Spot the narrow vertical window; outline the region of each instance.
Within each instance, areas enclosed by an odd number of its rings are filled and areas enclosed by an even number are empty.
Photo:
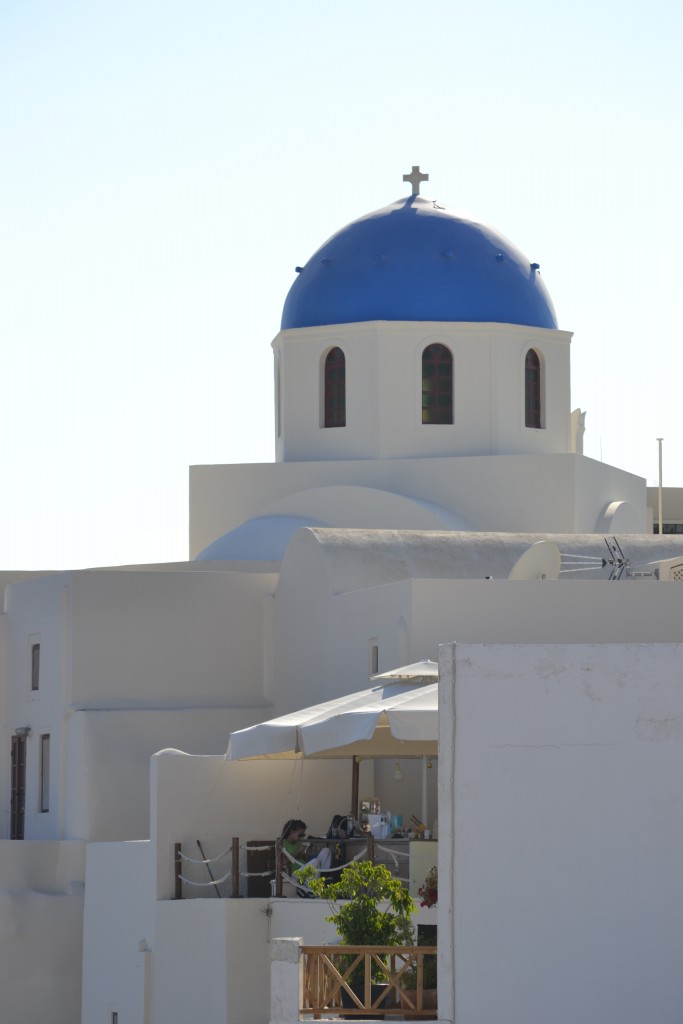
[[[542,428],[541,376],[541,365],[539,356],[534,349],[528,349],[525,360],[525,427],[530,428]]]
[[[345,357],[341,348],[335,347],[328,354],[325,360],[324,371],[324,427],[344,427],[346,423],[346,395],[345,372]]]
[[[439,344],[433,344],[424,349],[422,356],[422,424],[453,424],[453,361],[452,354],[446,346]]]
[[[31,646],[31,691],[38,691],[40,682],[40,643],[33,643]]]
[[[379,673],[379,643],[377,639],[370,640],[370,676]]]
[[[25,799],[26,783],[26,752],[27,744],[26,735],[19,736],[15,734],[11,738],[11,797],[10,820],[10,839],[19,840],[24,840]]]
[[[50,789],[50,734],[43,734],[40,738],[40,813],[49,811]]]

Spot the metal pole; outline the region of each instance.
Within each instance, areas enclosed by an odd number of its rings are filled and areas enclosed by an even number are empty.
[[[663,438],[657,438],[659,450],[659,477],[658,500],[658,509],[659,535],[661,536],[663,532],[663,497],[662,446]]]
[[[422,785],[421,800],[421,820],[424,825],[428,827],[428,799],[427,776],[427,756],[422,756],[422,777],[421,781]]]
[[[231,865],[232,887],[232,898],[239,898],[240,880],[240,860],[239,837],[233,837],[231,845]]]
[[[175,900],[182,899],[182,885],[181,874],[182,870],[181,847],[181,843],[174,843],[174,857],[175,879]]]
[[[276,883],[275,890],[275,895],[278,897],[282,897],[282,885],[283,881],[282,876],[283,864],[282,839],[278,838],[275,843],[275,868],[276,872],[275,879]]]
[[[352,781],[351,804],[351,814],[353,815],[354,821],[358,821],[359,799],[359,771],[360,759],[357,755],[352,757]]]

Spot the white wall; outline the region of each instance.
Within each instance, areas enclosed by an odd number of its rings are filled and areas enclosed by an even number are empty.
[[[317,506],[310,506],[304,491],[347,485],[378,489],[435,504],[478,530],[514,532],[598,532],[601,514],[610,501],[624,500],[634,507],[637,522],[630,530],[646,530],[645,480],[573,453],[558,454],[542,453],[535,455],[524,454],[381,459],[232,466],[202,466],[190,468],[190,550],[193,557],[214,540],[254,516],[265,514],[287,499],[287,514],[312,515],[315,511],[330,526],[347,526],[347,504],[338,505],[332,519],[317,493]],[[369,503],[365,511],[357,493],[353,497],[354,526],[381,528],[386,524],[376,519],[377,505]],[[408,517],[409,505],[394,509],[392,515],[405,515],[405,521],[392,523],[393,528],[422,528],[423,522]],[[367,515],[367,521],[358,523],[359,512]]]
[[[81,843],[14,842],[6,840],[0,843],[0,1012],[3,1024],[74,1024],[80,1018],[83,891],[85,849]]]
[[[237,1018],[232,1017],[228,1004],[228,954],[226,930],[226,916],[227,900],[158,903],[155,908],[157,923],[157,940],[155,944],[153,980],[153,1015],[150,1024],[183,1024],[201,1019],[229,1024],[238,1024]],[[247,977],[253,981],[260,979],[254,986],[257,1006],[267,983],[259,968],[259,959],[257,954]],[[252,907],[251,927],[244,936],[244,944],[252,948],[252,929],[258,921]],[[261,1024],[267,1019],[261,1014],[258,1019]]]
[[[157,920],[153,975],[153,1014],[150,1024],[187,1024],[191,1021],[224,1022],[228,1024],[263,1024],[267,1021],[270,1000],[268,935],[270,926],[266,900],[207,900],[159,902],[155,910]]]
[[[440,998],[454,991],[455,1004],[446,1015],[464,1024],[504,1020],[517,1024],[552,1020],[556,1024],[679,1022],[683,996],[683,889],[680,866],[683,861],[683,686],[680,673],[681,645],[455,645],[442,648],[440,698]]]
[[[262,699],[263,655],[263,596],[272,590],[275,581],[269,575],[222,572],[125,572],[83,572],[73,576],[73,668],[70,701],[76,707],[184,706],[237,705]]]
[[[276,599],[274,636],[277,671],[277,714],[368,687],[371,641],[378,641],[380,671],[426,657],[436,658],[439,644],[453,639],[470,642],[631,642],[673,642],[678,640],[683,613],[683,589],[676,584],[646,580],[611,582],[604,580],[514,581],[482,578],[498,565],[496,552],[487,564],[485,547],[471,555],[479,560],[482,579],[413,579],[341,593],[333,593],[344,581],[330,578],[324,551],[304,538],[284,564]],[[368,574],[372,574],[374,553],[368,550]],[[403,554],[397,545],[392,557],[399,562]]]
[[[578,581],[516,581],[494,580],[411,581],[412,603],[411,614],[413,650],[424,652],[419,655],[435,657],[438,644],[446,638],[473,643],[553,642],[558,643],[594,642],[649,643],[676,642],[680,635],[680,624],[683,619],[683,588],[674,583],[646,580],[610,582],[606,580]]]
[[[10,735],[19,726],[28,726],[25,833],[28,839],[82,838],[103,840],[147,838],[148,832],[148,760],[157,749],[173,744],[199,754],[223,749],[229,732],[261,720],[268,702],[264,682],[265,641],[262,610],[276,578],[270,574],[215,571],[139,572],[127,570],[51,574],[43,578],[20,581],[7,587],[1,655],[6,728],[0,735],[1,770],[7,781],[0,794],[0,835],[9,836],[10,785],[8,776]],[[42,734],[50,735],[50,810],[40,811],[40,755]],[[40,643],[40,683],[38,691],[31,691],[31,643]]]
[[[44,577],[16,582],[6,587],[7,644],[6,648],[8,689],[4,760],[9,765],[9,737],[18,726],[30,726],[31,732],[27,739],[25,834],[27,839],[49,839],[62,837],[63,803],[63,777],[66,761],[63,728],[70,670],[71,631],[70,622],[70,590],[72,573],[55,573]],[[49,811],[40,811],[40,738],[44,734],[50,735],[50,788]],[[38,691],[31,690],[31,647],[34,642],[40,644],[40,670]],[[9,836],[10,787],[2,790],[3,835]]]
[[[154,913],[150,842],[133,843],[90,843],[87,848],[86,879],[87,895],[84,920],[82,1024],[110,1024],[112,1012],[118,1012],[119,1020],[127,1024],[149,1024],[144,1015],[145,1002],[150,998],[150,956],[154,949]]]
[[[281,574],[274,602],[273,627],[274,656],[277,666],[277,686],[274,691],[275,711],[276,715],[324,701],[333,694],[330,677],[335,667],[329,658],[331,611],[332,600],[325,565],[317,545],[299,541],[301,534],[292,542],[297,548],[296,556],[288,562],[288,572]],[[359,677],[353,674],[348,678],[348,689],[336,692],[352,692],[366,685],[369,673],[366,652],[360,686],[355,684]]]
[[[150,759],[154,753],[168,745],[182,746],[190,753],[201,755],[225,749],[230,730],[248,727],[264,718],[264,709],[217,708],[164,710],[148,709],[87,711],[70,714],[68,722],[69,767],[64,828],[66,835],[98,841],[145,839],[149,837],[149,787]]]
[[[199,1019],[237,1024],[261,1024],[266,1020],[269,1001],[269,918],[265,913],[267,900],[204,899],[156,902],[153,883],[153,850],[150,842],[89,844],[87,863],[87,897],[84,932],[82,1024],[109,1024],[113,1011],[124,1024],[182,1024]]]
[[[520,452],[569,452],[569,342],[572,335],[560,331],[492,323],[375,322],[281,331],[272,344],[281,367],[281,437],[276,438],[277,461],[296,461],[391,458]],[[422,351],[435,342],[449,348],[453,356],[453,425],[422,424]],[[346,427],[325,429],[322,423],[322,368],[326,354],[335,346],[341,347],[346,357]],[[544,429],[528,430],[524,423],[524,357],[531,346],[542,356],[544,386]]]
[[[576,458],[575,522],[577,532],[589,532],[604,533],[617,532],[621,535],[640,532],[652,533],[646,509],[646,480],[589,458],[581,456]],[[604,512],[617,498],[626,503],[613,522],[605,519]],[[596,516],[596,508],[600,509],[600,514]]]
[[[664,523],[683,523],[683,487],[662,487],[662,510]],[[647,503],[655,524],[659,522],[659,490],[658,486],[647,487]]]

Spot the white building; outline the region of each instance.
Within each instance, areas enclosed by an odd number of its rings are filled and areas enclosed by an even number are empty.
[[[285,817],[302,815],[317,832],[348,802],[348,767],[334,762],[293,776],[280,766],[227,764],[222,757],[230,731],[367,685],[369,673],[438,653],[439,644],[465,644],[470,662],[460,668],[464,694],[483,672],[480,700],[457,709],[475,734],[490,713],[501,745],[523,743],[522,715],[539,749],[555,744],[552,709],[538,688],[563,665],[572,692],[586,681],[575,666],[594,659],[596,677],[621,670],[642,709],[678,715],[677,656],[680,633],[683,590],[654,576],[608,582],[609,566],[541,582],[506,579],[516,561],[535,540],[552,538],[567,559],[605,555],[604,536],[617,534],[633,567],[683,556],[683,537],[649,535],[645,481],[581,455],[582,416],[570,406],[570,334],[560,330],[537,267],[492,229],[415,194],[351,224],[327,241],[300,271],[285,304],[281,331],[274,340],[277,461],[274,465],[193,467],[190,479],[190,562],[5,578],[0,634],[3,723],[0,773],[5,829],[0,848],[0,923],[9,953],[2,961],[0,995],[3,1022],[75,1021],[82,1000],[82,1024],[157,1024],[194,1019],[199,994],[206,1021],[269,1021],[270,937],[327,934],[316,901],[174,899],[173,844],[202,842],[215,853],[232,837],[273,838]],[[472,746],[455,747],[443,732],[438,797],[440,877],[457,881],[440,901],[440,1015],[459,1024],[495,1019],[503,1004],[510,1020],[639,1020],[629,984],[614,994],[615,950],[584,965],[573,980],[593,992],[593,1016],[567,992],[559,1008],[549,995],[526,1001],[536,963],[555,978],[560,957],[580,946],[580,921],[565,944],[547,941],[559,926],[548,910],[559,869],[547,864],[534,899],[535,923],[507,967],[495,936],[514,938],[514,927],[478,902],[484,863],[504,873],[523,895],[535,884],[514,859],[506,867],[482,856],[483,833],[469,827],[481,811],[462,797],[479,778],[486,779],[487,843],[503,850],[512,825],[494,801],[506,763],[491,776]],[[643,813],[653,786],[663,802],[650,824],[673,851],[683,844],[671,764],[682,755],[677,728],[671,727],[665,759],[642,760],[643,786],[633,806]],[[661,957],[682,947],[673,924],[657,939],[654,972],[635,938],[628,955],[643,962],[640,988],[657,990],[658,1020],[673,1020],[677,979]],[[420,775],[407,764],[402,789],[380,761],[363,765],[363,785],[406,812],[418,807]],[[613,899],[643,871],[657,888],[676,884],[675,872],[660,870],[659,841],[635,849],[625,878],[611,884]],[[625,832],[605,830],[599,855],[572,874],[567,904],[585,906],[588,872],[621,851]],[[571,744],[614,742],[609,713],[595,727],[584,705],[572,708]],[[619,781],[630,777],[628,744],[599,802],[584,800],[594,817],[613,797],[625,828],[627,807]],[[557,813],[567,833],[583,820],[570,780],[557,791]],[[516,823],[528,821],[539,793],[520,768]],[[519,699],[516,717],[500,712],[494,669]],[[544,846],[543,829],[524,826],[518,837],[526,859]],[[605,943],[619,941],[622,917],[601,929]],[[667,681],[663,699],[645,666],[652,663]],[[541,754],[528,771],[545,773],[550,755]],[[450,719],[455,685],[444,702],[444,731]],[[493,663],[473,645],[495,645]],[[625,729],[631,704],[614,710]],[[436,771],[427,794],[436,814]],[[452,669],[451,648],[444,648],[445,677]],[[602,966],[612,989],[599,988]]]

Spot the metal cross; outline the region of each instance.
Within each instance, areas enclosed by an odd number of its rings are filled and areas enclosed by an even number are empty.
[[[412,187],[412,195],[416,196],[420,194],[420,183],[429,180],[429,175],[421,172],[419,166],[413,165],[411,173],[403,175],[403,181],[409,182]]]

